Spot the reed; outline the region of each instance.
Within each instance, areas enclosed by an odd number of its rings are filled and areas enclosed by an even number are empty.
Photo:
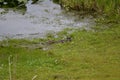
[[[120,0],[61,0],[60,2],[65,9],[70,10],[86,11],[89,11],[101,13],[107,13],[107,14],[111,13],[120,14]]]

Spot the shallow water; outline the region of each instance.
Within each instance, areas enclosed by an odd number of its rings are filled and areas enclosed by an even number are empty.
[[[30,1],[26,4],[27,8],[27,10],[24,15],[18,12],[14,12],[13,10],[9,10],[8,12],[4,14],[0,14],[0,39],[3,39],[7,37],[12,38],[31,38],[40,37],[44,37],[46,33],[52,32],[52,33],[60,31],[64,29],[65,28],[77,28],[85,26],[90,24],[91,20],[92,19],[87,18],[79,20],[79,16],[77,16],[73,13],[68,13],[66,14],[64,10],[62,10],[58,4],[56,4],[49,0],[45,0],[42,2],[39,1],[37,4],[32,4],[31,5],[32,1]],[[0,12],[2,12],[5,10],[1,9],[0,8]]]

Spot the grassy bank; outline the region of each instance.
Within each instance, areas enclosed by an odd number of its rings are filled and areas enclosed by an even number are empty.
[[[0,79],[3,80],[9,80],[9,79],[11,75],[12,80],[120,80],[120,52],[119,47],[120,49],[120,25],[117,25],[113,27],[112,28],[101,31],[94,32],[90,31],[80,30],[76,30],[71,34],[69,35],[73,38],[71,42],[60,43],[46,44],[42,44],[42,46],[39,44],[40,42],[45,43],[49,40],[60,40],[62,36],[68,35],[66,31],[60,32],[58,35],[60,36],[57,38],[53,38],[52,36],[48,36],[48,38],[44,39],[25,40],[9,40],[1,41],[0,44]],[[37,46],[39,47],[33,47],[35,46],[33,45]]]
[[[76,14],[79,15],[83,16],[90,15],[91,15],[96,18],[96,22],[102,24],[106,24],[104,25],[108,24],[112,25],[111,24],[115,25],[113,24],[119,24],[120,22],[120,0],[101,0],[103,1],[99,0],[56,0],[54,1],[59,1],[59,3],[61,6],[63,8],[67,11],[75,11],[80,12]]]
[[[69,9],[78,10],[83,11],[81,10],[86,11],[90,11],[104,13],[109,13],[107,14],[112,13],[118,13],[119,15],[120,11],[120,0],[101,0],[103,1],[99,0],[59,0],[59,2],[64,8]]]

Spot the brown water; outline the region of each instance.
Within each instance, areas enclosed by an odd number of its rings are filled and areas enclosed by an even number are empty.
[[[13,10],[9,10],[8,12],[4,14],[0,14],[0,39],[3,39],[7,37],[12,38],[31,38],[40,37],[44,37],[46,33],[52,32],[52,33],[60,31],[64,29],[65,28],[81,28],[81,27],[90,25],[91,21],[92,22],[90,18],[79,19],[80,17],[81,16],[77,16],[73,13],[67,13],[63,10],[62,10],[58,4],[56,4],[49,0],[44,0],[43,2],[39,2],[36,4],[32,4],[31,5],[32,1],[30,1],[26,4],[27,8],[27,10],[25,14],[24,15],[18,12],[14,12]],[[4,9],[0,9],[0,13],[5,11]]]

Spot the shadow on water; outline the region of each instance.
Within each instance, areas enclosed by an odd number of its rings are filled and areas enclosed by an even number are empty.
[[[25,3],[26,5],[27,0],[0,0],[0,7],[3,8],[16,8],[14,7],[21,8],[25,8]]]
[[[70,12],[65,12],[65,11],[61,9],[60,5],[54,3],[50,0],[39,0],[39,1],[35,0],[35,1],[30,0],[25,4],[26,8],[24,15],[20,13],[18,12],[20,11],[15,11],[10,9],[6,11],[6,9],[0,8],[0,39],[4,39],[5,37],[14,38],[29,38],[44,37],[47,33],[51,32],[54,33],[62,30],[66,28],[81,28],[81,27],[89,25],[90,23],[93,24],[93,22],[91,18],[89,17],[83,19],[79,19],[81,18],[80,16]],[[34,3],[35,3],[37,4],[33,4]],[[37,3],[35,2],[37,1]]]

